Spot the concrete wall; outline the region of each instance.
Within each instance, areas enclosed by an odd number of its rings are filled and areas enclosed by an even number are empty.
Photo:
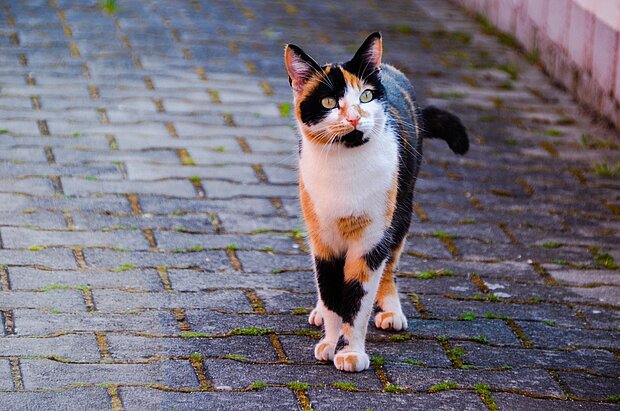
[[[500,30],[513,34],[528,51],[538,50],[542,62],[550,75],[572,92],[578,99],[610,120],[620,130],[620,0],[452,0],[468,9],[486,16]]]

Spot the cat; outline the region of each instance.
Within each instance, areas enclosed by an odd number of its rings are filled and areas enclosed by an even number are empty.
[[[313,349],[317,360],[332,361],[338,370],[357,372],[367,369],[370,363],[365,347],[367,327],[374,305],[375,309],[374,324],[379,329],[400,331],[407,328],[407,319],[403,313],[394,279],[394,274],[411,220],[414,187],[421,161],[423,137],[444,139],[455,153],[465,154],[469,147],[467,132],[458,118],[449,112],[431,106],[421,110],[416,105],[413,87],[404,74],[392,66],[382,63],[382,37],[376,31],[367,38],[351,60],[345,63],[320,66],[297,46],[289,44],[285,48],[285,63],[293,93],[295,113],[300,134],[299,151],[299,192],[301,206],[308,234],[318,292],[318,302],[308,318],[311,325],[324,326],[324,336]]]

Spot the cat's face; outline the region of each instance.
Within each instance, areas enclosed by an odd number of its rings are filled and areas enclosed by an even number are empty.
[[[317,144],[342,144],[347,147],[354,147],[364,144],[376,135],[385,125],[385,114],[383,104],[384,90],[380,81],[380,69],[382,50],[381,37],[379,33],[372,33],[349,62],[341,64],[332,64],[321,67],[298,47],[293,45],[287,45],[285,52],[285,61],[294,95],[296,116],[304,137]]]

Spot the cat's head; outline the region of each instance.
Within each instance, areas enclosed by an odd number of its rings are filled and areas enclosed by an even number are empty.
[[[375,136],[385,126],[385,112],[383,106],[384,90],[380,80],[382,49],[381,34],[376,32],[368,37],[351,60],[345,63],[321,66],[295,45],[287,45],[285,49],[285,62],[294,96],[296,116],[302,133],[308,140],[318,144],[342,144],[348,147],[355,147],[363,144]]]

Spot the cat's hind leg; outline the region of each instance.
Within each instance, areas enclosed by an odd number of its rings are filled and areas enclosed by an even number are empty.
[[[333,257],[325,254],[321,257],[315,257],[314,262],[315,273],[317,280],[319,299],[314,317],[310,316],[309,321],[313,320],[316,321],[318,317],[315,315],[320,315],[321,321],[324,327],[324,336],[315,346],[314,352],[316,360],[327,361],[333,360],[338,339],[341,333],[342,323],[342,319],[339,313],[341,305],[342,288],[344,275],[344,268],[345,262],[343,257]]]
[[[394,278],[395,272],[401,253],[403,249],[405,240],[403,239],[399,246],[392,252],[387,262],[384,270],[381,279],[376,297],[376,306],[374,319],[376,328],[386,330],[392,330],[399,331],[408,328],[407,320],[402,310]]]
[[[309,324],[317,327],[321,327],[323,323],[323,316],[322,312],[323,310],[323,306],[320,296],[315,307],[310,313],[308,318],[308,322]]]

